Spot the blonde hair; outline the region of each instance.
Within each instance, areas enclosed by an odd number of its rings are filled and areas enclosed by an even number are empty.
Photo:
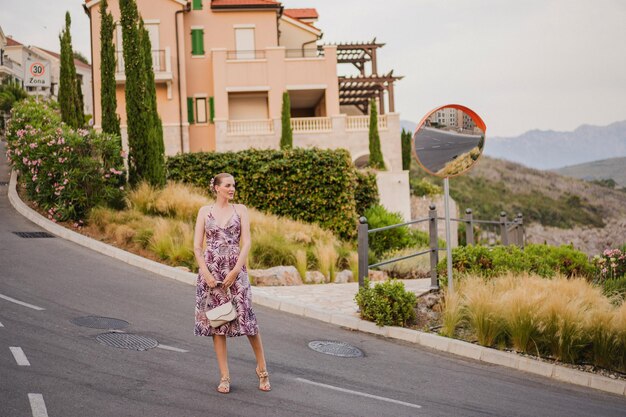
[[[223,179],[227,178],[229,177],[234,178],[232,174],[228,173],[220,173],[213,177],[210,181],[210,190],[212,194],[216,194],[215,187],[221,185]]]

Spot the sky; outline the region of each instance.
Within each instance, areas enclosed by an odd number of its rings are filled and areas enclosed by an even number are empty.
[[[402,119],[417,122],[433,108],[452,103],[461,104],[477,112],[487,124],[487,136],[517,136],[531,129],[570,131],[584,124],[603,126],[626,118],[626,1],[620,0],[286,0],[282,3],[288,8],[315,7],[321,17],[316,24],[324,33],[322,41],[327,43],[367,41],[374,38],[386,44],[378,53],[379,74],[394,69],[394,75],[405,76],[395,85],[396,107]],[[58,34],[63,26],[65,10],[71,11],[73,48],[90,57],[89,20],[82,8],[82,0],[0,0],[0,25],[6,35],[11,35],[20,42],[59,51]],[[349,68],[340,68],[340,74],[352,72]]]

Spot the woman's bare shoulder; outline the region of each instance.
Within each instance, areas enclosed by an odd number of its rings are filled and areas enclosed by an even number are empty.
[[[200,209],[198,211],[198,216],[202,216],[207,215],[210,210],[212,206],[213,205],[207,205],[200,207]]]
[[[247,212],[247,207],[243,204],[235,204],[235,208],[238,210],[242,211],[243,212]]]

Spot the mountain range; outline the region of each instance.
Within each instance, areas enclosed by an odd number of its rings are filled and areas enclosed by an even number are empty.
[[[626,120],[602,126],[583,125],[570,132],[532,130],[515,137],[487,137],[485,148],[485,155],[518,163],[536,169],[548,170],[600,160],[619,157],[626,157]],[[401,121],[401,127],[411,131],[415,131],[416,123],[409,121]]]

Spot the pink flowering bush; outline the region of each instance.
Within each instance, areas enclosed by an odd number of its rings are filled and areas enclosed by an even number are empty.
[[[593,259],[594,266],[596,267],[598,275],[598,281],[603,282],[607,280],[620,278],[626,275],[626,250],[617,248],[615,249],[607,249],[603,251],[602,255],[596,255]]]
[[[58,105],[54,102],[37,102],[33,100],[26,100],[14,106],[7,134],[7,156],[14,169],[20,172],[20,182],[24,184],[28,198],[48,213],[48,218],[54,221],[74,220],[80,225],[79,221],[84,218],[91,207],[102,204],[116,206],[123,205],[123,186],[125,182],[125,175],[118,137],[83,129],[74,130],[62,123],[58,110]]]

